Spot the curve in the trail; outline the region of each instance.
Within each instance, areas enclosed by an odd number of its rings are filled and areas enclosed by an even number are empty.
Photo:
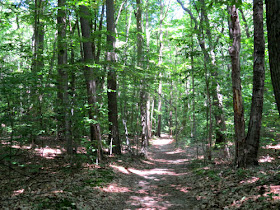
[[[188,165],[194,156],[190,153],[187,153],[186,150],[179,149],[175,149],[174,144],[174,140],[168,135],[161,136],[163,137],[152,140],[150,146],[147,160],[143,161],[145,163],[130,167],[123,167],[113,166],[124,175],[119,179],[120,182],[116,185],[111,187],[111,192],[114,187],[119,188],[123,193],[119,195],[120,199],[124,199],[123,205],[122,209],[195,209],[196,198],[192,196],[191,190],[194,184],[189,179],[189,174]]]

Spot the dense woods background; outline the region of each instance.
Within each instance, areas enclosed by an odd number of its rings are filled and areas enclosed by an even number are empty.
[[[279,18],[279,2],[268,0],[266,6],[262,0],[246,1],[239,1],[192,0],[188,1],[142,0],[93,1],[89,0],[1,0],[0,5],[0,124],[1,148],[0,163],[7,166],[28,164],[17,159],[17,147],[31,149],[50,148],[59,148],[66,156],[70,167],[76,166],[81,158],[84,162],[101,164],[110,156],[124,154],[146,157],[150,138],[164,134],[172,135],[178,145],[195,145],[201,153],[205,163],[213,160],[213,152],[216,148],[222,151],[222,158],[229,160],[232,165],[242,168],[257,165],[259,148],[267,144],[277,144],[279,140],[279,115],[275,101],[279,103],[279,56],[277,47],[279,42],[279,27],[276,23]]]

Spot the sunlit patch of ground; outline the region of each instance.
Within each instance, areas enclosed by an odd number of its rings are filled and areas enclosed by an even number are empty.
[[[171,202],[165,201],[163,199],[156,196],[143,196],[145,197],[137,196],[131,196],[130,198],[131,200],[126,203],[132,206],[137,207],[138,210],[141,209],[145,210],[150,209],[157,209],[166,210],[172,206]]]
[[[128,171],[129,171],[140,176],[145,177],[152,175],[175,175],[177,174],[169,169],[161,168],[156,168],[149,170],[139,170],[131,168],[129,168]]]
[[[272,144],[268,145],[267,145],[262,148],[267,149],[278,149],[276,150],[280,149],[280,144],[274,145],[270,145]]]
[[[270,185],[269,188],[269,193],[268,191],[265,195],[269,197],[275,201],[279,201],[280,199],[280,185]]]
[[[166,154],[179,154],[185,152],[183,149],[177,148],[179,149],[177,149],[173,151],[166,152]],[[187,146],[186,148],[188,148]]]
[[[131,190],[129,188],[125,187],[121,187],[114,183],[115,184],[110,184],[109,186],[105,187],[103,187],[103,191],[113,193],[111,192],[118,193],[124,193],[131,192]]]
[[[169,165],[180,164],[189,162],[189,161],[193,159],[177,159],[173,160],[163,159],[151,159],[154,161],[158,163],[161,163]]]
[[[263,163],[267,162],[271,162],[275,160],[275,158],[270,156],[268,153],[266,156],[262,156],[259,158],[259,162]]]
[[[12,195],[12,196],[16,196],[23,193],[25,190],[26,189],[22,189],[18,190],[15,190]]]
[[[251,184],[256,182],[260,179],[257,177],[252,177],[245,180],[243,180],[239,183],[244,184]]]
[[[53,148],[45,147],[43,148],[39,148],[35,149],[36,153],[40,155],[40,156],[45,158],[48,159],[52,159],[56,157],[57,155],[62,154],[62,150],[57,148]]]
[[[125,167],[121,166],[114,165],[110,165],[111,167],[115,169],[124,174],[130,174],[130,173]]]
[[[174,142],[174,139],[171,138],[167,135],[162,135],[162,138],[157,138],[152,140],[151,143],[152,145],[157,146],[161,146],[171,144]]]

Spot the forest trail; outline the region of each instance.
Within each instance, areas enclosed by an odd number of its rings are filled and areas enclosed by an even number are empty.
[[[194,184],[190,179],[190,171],[188,168],[191,161],[195,156],[193,148],[186,148],[186,150],[176,149],[174,140],[169,135],[162,135],[162,137],[152,140],[148,151],[148,155],[147,159],[142,161],[142,163],[124,167],[116,165],[112,166],[119,175],[118,183],[112,184],[103,190],[107,192],[122,192],[115,198],[120,199],[115,209],[195,209],[197,200],[192,195],[191,191]],[[120,202],[121,199],[124,202]],[[124,206],[118,206],[122,204]]]

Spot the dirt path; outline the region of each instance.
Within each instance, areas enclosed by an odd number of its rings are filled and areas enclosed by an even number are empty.
[[[117,166],[119,165],[112,166],[119,175],[119,178],[117,183],[111,185],[104,189],[107,192],[118,193],[118,203],[116,207],[111,209],[192,209],[196,209],[195,205],[197,201],[195,197],[193,197],[191,191],[193,183],[190,180],[190,176],[188,168],[190,162],[193,157],[192,154],[187,151],[179,149],[175,149],[173,139],[166,135],[164,135],[159,139],[153,140],[149,148],[148,158],[141,163],[128,166]]]

